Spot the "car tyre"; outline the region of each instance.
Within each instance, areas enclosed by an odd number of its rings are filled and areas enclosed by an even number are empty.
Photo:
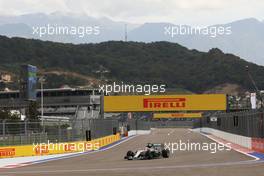
[[[170,151],[167,149],[163,149],[162,152],[162,157],[165,158],[169,158]]]
[[[135,154],[133,153],[135,152],[129,151],[128,150],[126,157],[126,159],[131,160],[132,160]]]

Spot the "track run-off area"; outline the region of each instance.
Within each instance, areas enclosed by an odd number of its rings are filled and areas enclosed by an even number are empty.
[[[88,175],[99,176],[107,175],[110,176],[129,176],[156,175],[154,176],[167,175],[175,176],[180,175],[191,176],[204,175],[217,176],[221,175],[230,176],[246,176],[250,175],[259,176],[263,176],[264,172],[264,160],[257,160],[233,150],[224,150],[213,153],[201,150],[197,151],[192,150],[184,151],[177,151],[170,155],[169,159],[137,160],[129,161],[124,159],[125,154],[129,150],[143,149],[147,143],[165,143],[182,141],[182,142],[205,143],[211,143],[215,142],[202,135],[183,128],[169,129],[153,129],[149,135],[141,135],[133,137],[125,141],[106,150],[81,155],[73,157],[34,164],[18,168],[0,170],[0,176],[11,176],[15,175],[24,176],[45,176],[43,175],[56,176]]]

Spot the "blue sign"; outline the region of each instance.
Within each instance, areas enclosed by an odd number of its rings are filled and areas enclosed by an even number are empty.
[[[36,97],[37,91],[36,92],[37,86],[37,68],[36,66],[28,65],[23,65],[21,66],[20,81],[20,98],[23,100],[36,101]]]
[[[36,98],[36,95],[37,91],[36,93],[37,83],[37,67],[30,65],[28,65],[28,84],[27,93],[28,91],[27,95],[28,95],[27,99],[30,100],[34,100],[35,102]]]

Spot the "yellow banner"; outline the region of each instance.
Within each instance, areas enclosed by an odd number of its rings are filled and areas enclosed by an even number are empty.
[[[119,140],[120,140],[120,136],[119,133],[117,134],[104,137],[92,140],[93,141],[80,141],[76,142],[54,143],[49,143],[45,144],[45,143],[30,145],[18,146],[14,146],[0,147],[0,159],[3,158],[21,157],[26,156],[39,156],[46,155],[59,154],[68,153],[81,152],[93,150],[96,150]]]
[[[154,113],[153,116],[153,118],[200,118],[202,117],[202,113]]]
[[[226,98],[226,94],[203,94],[199,95],[175,95],[153,96],[104,96],[104,111],[107,112],[145,112],[150,111],[148,112],[155,111],[196,111],[219,110],[226,110],[227,105]]]

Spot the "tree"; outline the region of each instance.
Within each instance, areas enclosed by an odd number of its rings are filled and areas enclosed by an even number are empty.
[[[38,112],[37,107],[38,109],[38,105],[36,101],[29,101],[28,106],[26,113],[26,117],[28,121],[38,122],[39,121]]]
[[[16,121],[20,121],[20,117],[19,114],[11,113],[11,112],[10,110],[2,109],[0,111],[0,120],[5,120],[9,122],[11,121],[12,122]]]

